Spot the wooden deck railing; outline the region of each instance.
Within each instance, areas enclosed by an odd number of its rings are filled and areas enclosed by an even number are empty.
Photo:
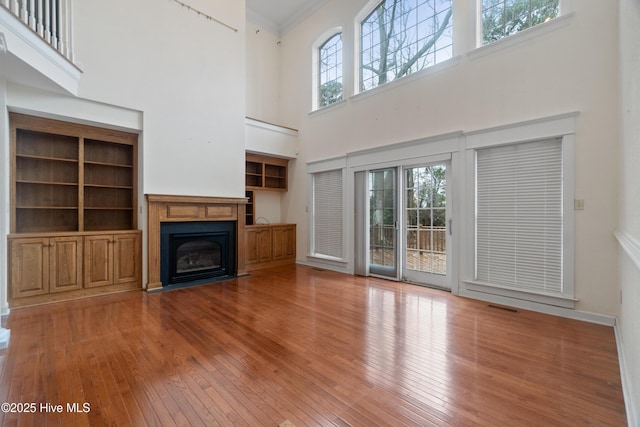
[[[416,249],[425,250],[436,252],[446,252],[446,234],[447,230],[446,227],[420,227],[416,229],[418,233],[408,233],[407,240],[407,247]],[[419,242],[419,245],[415,244]]]
[[[407,248],[423,250],[435,252],[446,252],[446,235],[447,231],[446,227],[418,227],[409,229],[407,235]],[[395,227],[372,227],[370,233],[370,245],[373,247],[392,247],[394,243],[393,237],[395,232]]]

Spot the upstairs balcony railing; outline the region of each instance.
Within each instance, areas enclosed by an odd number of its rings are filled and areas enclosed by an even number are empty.
[[[70,61],[73,62],[72,26],[72,0],[0,0],[0,5],[3,6],[19,19],[25,23],[29,28]]]

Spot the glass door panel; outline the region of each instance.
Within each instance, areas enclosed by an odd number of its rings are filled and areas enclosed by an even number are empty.
[[[396,247],[397,235],[397,180],[395,168],[369,171],[369,272],[373,274],[397,278],[397,251]]]
[[[403,226],[404,234],[404,260],[403,279],[408,281],[450,288],[448,273],[448,243],[449,237],[447,203],[447,163],[433,165],[404,168],[404,222]]]

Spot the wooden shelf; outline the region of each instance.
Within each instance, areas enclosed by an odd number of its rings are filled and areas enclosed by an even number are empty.
[[[101,220],[112,230],[128,230],[136,228],[137,220],[136,150],[137,135],[128,133],[11,113],[12,186],[11,201],[12,208],[11,223],[11,233],[21,233],[39,231],[84,231],[86,226],[91,230],[105,228],[99,225]],[[127,211],[126,215],[114,215],[113,211]],[[75,211],[61,215],[60,210]]]
[[[249,190],[245,192],[246,197],[248,200],[246,207],[245,222],[246,225],[253,225],[255,221],[255,207],[254,192]]]
[[[252,154],[246,154],[246,161],[245,174],[246,188],[252,190],[264,190],[287,191],[287,178],[288,160],[274,157]]]

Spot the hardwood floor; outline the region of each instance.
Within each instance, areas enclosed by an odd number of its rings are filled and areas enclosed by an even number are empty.
[[[3,425],[63,426],[102,425],[220,425],[277,426],[287,420],[297,427],[308,425],[339,426],[407,425],[416,426],[626,426],[626,421],[613,328],[523,311],[515,313],[435,290],[371,278],[355,277],[298,265],[259,270],[247,277],[163,293],[132,292],[12,311],[6,323],[12,334],[9,349],[1,353],[0,402],[36,403],[36,413],[0,413]],[[40,411],[45,403],[62,406],[62,414]],[[75,404],[89,412],[69,413],[67,404]]]

